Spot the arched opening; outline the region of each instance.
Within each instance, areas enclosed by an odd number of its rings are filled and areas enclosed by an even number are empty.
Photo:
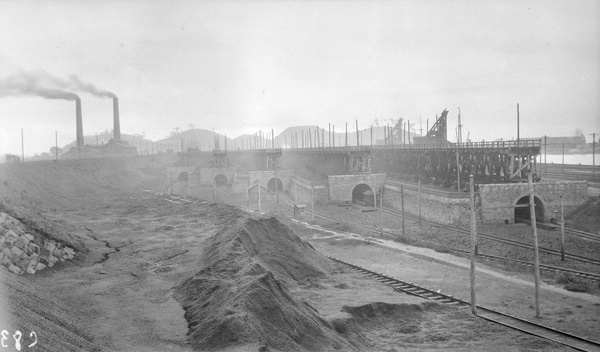
[[[177,181],[188,181],[189,176],[188,172],[187,172],[184,171],[179,174],[177,179],[179,180]]]
[[[221,186],[225,186],[228,184],[228,180],[226,175],[222,174],[217,174],[214,179],[215,183],[215,184],[217,187]]]
[[[366,184],[360,184],[355,186],[352,192],[352,202],[364,205],[373,206],[374,204],[374,196],[372,188]]]
[[[518,200],[514,211],[515,221],[517,223],[521,219],[529,221],[531,220],[531,216],[529,202],[529,196],[524,196]],[[544,209],[543,204],[539,198],[534,196],[535,211],[536,221],[540,222],[544,221]]]
[[[275,192],[276,190],[275,186],[280,192],[283,191],[283,182],[278,178],[271,178],[267,183],[267,190],[270,192]]]

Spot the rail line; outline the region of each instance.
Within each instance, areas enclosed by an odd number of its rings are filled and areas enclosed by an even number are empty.
[[[488,308],[477,305],[478,311],[477,316],[486,320],[497,323],[516,330],[553,341],[580,351],[600,351],[600,343],[589,339],[572,334],[549,327],[524,319]],[[392,287],[394,290],[451,306],[462,307],[470,306],[470,303],[455,297],[437,292],[412,283],[403,281],[384,274],[375,272],[357,265],[332,257],[328,258],[347,266],[364,275]]]
[[[502,243],[508,244],[527,249],[533,250],[532,246],[516,241],[506,239],[478,232],[477,234],[479,238],[491,240]],[[470,234],[470,232],[456,227],[421,219],[423,223],[435,226],[461,233],[466,234]],[[565,253],[565,257],[587,263],[596,265],[600,265],[600,260],[598,260],[578,255]],[[539,247],[539,252],[557,256],[561,256],[560,251]],[[401,213],[394,210],[386,209],[384,206],[384,212],[394,215],[401,216],[403,215]],[[418,221],[417,217],[410,215],[404,214],[404,217],[412,221]]]
[[[596,352],[600,351],[600,343],[592,340],[562,331],[478,305],[478,317],[519,331],[550,340],[563,345],[570,347],[579,351]],[[446,305],[465,308],[464,307],[470,306],[470,303],[458,298],[428,289],[413,283],[407,282],[379,273],[370,270],[334,257],[329,257],[330,259],[347,266],[364,275],[392,287],[395,291],[400,292],[430,300]],[[160,194],[166,199],[175,203],[185,204],[194,202],[182,197]],[[217,200],[226,204],[236,205],[217,191],[216,196]],[[284,196],[279,199],[286,205],[293,207],[293,203]],[[356,225],[362,228],[365,228],[373,232],[381,232],[378,230],[364,226]],[[320,215],[314,214],[315,217],[330,220],[336,220]],[[395,237],[393,233],[383,231],[388,237]],[[485,257],[494,258],[493,256],[479,255],[481,257]],[[548,270],[555,270],[553,267],[546,266]],[[505,260],[508,258],[494,257],[498,259]],[[462,250],[452,249],[457,251],[466,252]],[[560,270],[565,270],[562,268],[556,268]],[[600,279],[598,274],[596,279]],[[151,192],[157,194],[160,192]]]

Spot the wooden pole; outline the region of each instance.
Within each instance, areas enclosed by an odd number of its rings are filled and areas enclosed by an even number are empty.
[[[536,318],[540,318],[539,291],[540,285],[539,262],[538,242],[537,233],[536,216],[535,212],[534,191],[532,177],[532,172],[530,169],[528,173],[529,194],[530,216],[533,235],[534,262],[535,288],[535,298],[536,314]]]
[[[358,124],[358,120],[356,120],[356,131],[357,143],[357,147],[360,146],[359,133]]]
[[[383,186],[382,186],[379,191],[380,193],[379,197],[380,207],[380,236],[383,237],[383,203],[382,205],[383,197]]]
[[[457,191],[459,192],[461,191],[460,182],[460,171],[459,154],[457,150],[456,154],[456,158],[457,174]]]
[[[404,205],[404,200],[403,189],[403,185],[400,186],[401,196],[401,204],[402,222],[402,232],[403,238],[405,235],[405,224]]]
[[[520,145],[520,124],[519,107],[519,103],[517,103],[517,144]]]
[[[564,188],[564,184],[561,188],[560,203],[561,223],[561,261],[565,261],[565,252],[564,247],[565,249],[564,230],[564,206],[563,202]]]
[[[471,297],[471,308],[472,314],[477,315],[476,295],[475,286],[475,268],[477,252],[478,252],[477,247],[476,219],[475,210],[474,183],[474,176],[471,174],[469,178],[470,188],[470,211],[471,233],[471,250],[470,273]]]
[[[423,225],[422,224],[422,218],[421,201],[421,182],[419,178],[418,183],[418,198],[419,222],[419,226]]]
[[[348,125],[346,121],[346,125],[345,140],[345,146],[347,149],[348,145],[348,128],[347,124]]]

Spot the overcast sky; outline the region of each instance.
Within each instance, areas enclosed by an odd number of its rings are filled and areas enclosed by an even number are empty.
[[[341,130],[345,122],[364,128],[379,120],[403,117],[417,123],[433,122],[445,107],[449,110],[449,139],[454,141],[454,128],[460,106],[465,137],[468,130],[473,140],[516,139],[516,103],[520,103],[521,137],[573,135],[578,128],[585,134],[600,132],[600,1],[284,1],[0,1],[0,80],[10,75],[41,70],[64,79],[73,74],[119,96],[122,133],[144,134],[152,140],[162,139],[175,127],[186,130],[190,124],[232,136],[274,128],[276,134],[288,126],[331,123]],[[47,151],[54,143],[54,131],[58,131],[60,146],[75,140],[75,102],[30,96],[4,96],[0,98],[0,153],[21,153],[20,130],[25,129],[26,155]],[[89,136],[112,128],[112,101],[81,92],[84,133]]]

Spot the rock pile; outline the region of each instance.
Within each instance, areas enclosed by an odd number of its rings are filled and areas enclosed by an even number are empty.
[[[320,254],[275,218],[260,219],[248,218],[235,226],[208,239],[199,272],[179,285],[176,290],[176,297],[186,311],[185,316],[188,321],[188,340],[197,350],[212,350],[249,344],[262,346],[262,350],[272,349],[286,351],[317,350],[321,351],[336,350],[352,351],[357,349],[338,333],[332,324],[324,319],[310,304],[295,297],[287,287],[311,278],[323,277],[332,272],[335,264]]]
[[[42,270],[47,267],[52,267],[58,262],[72,259],[76,254],[75,250],[43,235],[39,234],[35,231],[29,228],[17,219],[3,212],[0,212],[0,264],[11,272],[18,275],[25,273],[33,274],[37,271]]]

